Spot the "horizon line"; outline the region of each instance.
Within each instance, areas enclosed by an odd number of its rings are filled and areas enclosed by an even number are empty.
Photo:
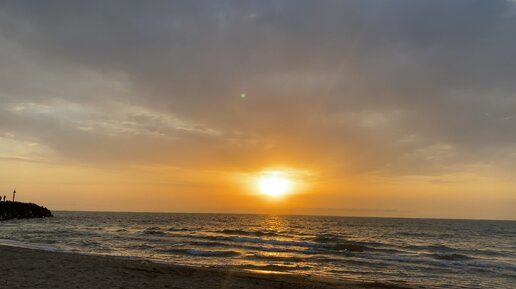
[[[470,218],[458,218],[436,217],[412,217],[390,216],[370,216],[348,215],[329,215],[307,214],[299,214],[277,213],[248,213],[226,212],[192,212],[166,211],[120,211],[112,210],[114,211],[104,210],[67,210],[60,209],[51,211],[56,212],[72,212],[95,213],[120,213],[163,214],[185,214],[208,215],[260,215],[265,216],[269,215],[284,216],[316,217],[326,217],[359,218],[384,219],[400,219],[423,220],[428,220],[471,221],[499,221],[516,222],[516,219],[492,219]]]

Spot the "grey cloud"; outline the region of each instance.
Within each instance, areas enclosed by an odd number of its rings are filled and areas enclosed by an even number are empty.
[[[503,151],[511,152],[516,142],[516,83],[516,8],[512,1],[359,1],[87,1],[5,1],[0,4],[1,63],[11,63],[9,70],[3,67],[0,82],[10,85],[2,93],[2,103],[13,105],[26,102],[48,103],[56,99],[64,99],[100,110],[113,102],[139,107],[195,125],[197,134],[178,129],[169,130],[161,118],[111,115],[106,111],[90,117],[92,122],[113,124],[130,129],[164,133],[172,138],[151,136],[134,138],[128,134],[116,137],[95,131],[79,130],[68,123],[27,120],[15,126],[4,118],[17,118],[11,114],[4,115],[3,130],[27,130],[26,137],[34,136],[67,155],[79,157],[89,150],[102,152],[105,159],[122,159],[139,151],[152,150],[160,153],[172,147],[178,155],[196,154],[219,160],[218,153],[232,159],[250,159],[253,155],[265,158],[287,151],[291,158],[327,159],[365,171],[441,171],[447,168],[481,162],[502,162],[504,157],[494,152]],[[117,155],[127,141],[135,147],[129,153]],[[45,70],[45,75],[32,72],[36,64]],[[218,135],[206,135],[201,131],[217,131]],[[243,100],[238,97],[243,91],[249,96]],[[383,120],[371,120],[374,115],[383,116]],[[11,68],[17,77],[8,77]],[[83,83],[95,78],[93,84]],[[445,155],[441,147],[449,148]],[[150,158],[146,152],[142,159]]]

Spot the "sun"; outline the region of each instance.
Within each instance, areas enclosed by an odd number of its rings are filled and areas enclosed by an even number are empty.
[[[287,193],[290,187],[290,181],[285,177],[278,173],[274,174],[270,174],[262,176],[259,180],[259,188],[262,193],[269,196],[274,197],[278,197],[282,196]]]

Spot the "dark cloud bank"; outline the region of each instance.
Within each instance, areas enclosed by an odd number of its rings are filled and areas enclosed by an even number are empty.
[[[161,162],[180,165],[213,165],[248,168],[258,161],[296,164],[296,160],[356,171],[379,171],[400,174],[435,174],[479,165],[507,169],[516,159],[516,7],[513,1],[435,1],[361,1],[1,1],[0,9],[0,134],[25,141],[33,141],[49,147],[61,158],[113,162]]]

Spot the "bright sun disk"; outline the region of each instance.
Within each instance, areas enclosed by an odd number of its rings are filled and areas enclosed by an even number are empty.
[[[260,190],[263,194],[274,197],[278,197],[284,195],[288,190],[290,186],[290,182],[287,178],[277,175],[268,175],[260,178],[259,185]]]

